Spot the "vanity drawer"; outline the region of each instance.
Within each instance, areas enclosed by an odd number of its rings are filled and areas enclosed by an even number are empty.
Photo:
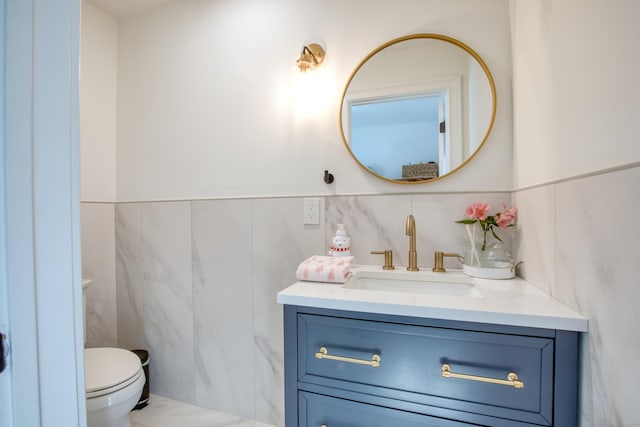
[[[298,427],[371,427],[375,426],[386,427],[457,427],[472,426],[476,424],[462,423],[455,421],[369,404],[317,394],[305,392],[299,392],[299,418]]]
[[[298,381],[427,405],[432,405],[456,410],[545,425],[552,424],[553,400],[553,363],[554,339],[453,329],[306,314],[298,314]],[[517,389],[517,382],[508,380],[508,373],[515,373],[524,386]],[[443,365],[448,365],[451,377],[445,378],[442,373]]]

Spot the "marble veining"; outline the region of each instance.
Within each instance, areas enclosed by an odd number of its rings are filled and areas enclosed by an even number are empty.
[[[182,401],[193,402],[195,396],[194,377],[194,341],[193,330],[190,205],[186,202],[174,202],[170,203],[149,203],[142,206],[142,273],[144,332],[145,341],[150,353],[150,376],[157,379],[151,383],[152,392]]]
[[[117,293],[118,331],[118,343],[120,347],[132,349],[141,348],[145,346],[142,305],[144,300],[144,294],[142,286],[141,213],[141,206],[137,204],[118,204],[116,208],[116,271]]]
[[[195,375],[196,397],[195,403],[201,406],[245,417],[253,417],[255,413],[255,400],[246,396],[253,396],[254,384],[253,355],[253,324],[251,266],[252,255],[251,200],[233,201],[207,201],[191,203],[193,291],[194,330],[196,371]]]
[[[115,268],[116,261],[113,249],[115,245],[115,209],[113,204],[107,203],[83,203],[81,207],[82,243],[83,252],[82,261],[82,270],[83,278],[91,279],[92,283],[86,290],[86,347],[111,346],[117,345],[117,302]]]
[[[299,263],[311,255],[322,253],[325,249],[323,243],[324,225],[303,225],[300,217],[303,205],[303,198],[291,199],[262,199],[253,201],[253,280],[254,352],[256,419],[278,425],[284,425],[284,412],[283,349],[284,343],[282,310],[275,298],[276,293],[288,286],[295,277],[295,271]]]
[[[549,294],[553,294],[553,290],[555,286],[555,277],[554,273],[556,252],[554,242],[555,218],[555,186],[532,189],[524,193],[516,192],[513,196],[513,202],[518,208],[518,222],[514,236],[514,253],[518,253],[518,259],[523,261],[519,271],[520,275],[527,278],[527,280]]]
[[[392,249],[395,265],[406,266],[408,262],[408,239],[405,233],[405,225],[408,214],[413,214],[416,222],[417,236],[418,266],[433,267],[433,255],[435,251],[454,252],[463,252],[469,245],[464,227],[454,222],[464,218],[465,207],[476,200],[491,204],[493,212],[501,209],[502,203],[510,204],[510,193],[475,193],[477,194],[410,195],[328,197],[326,201],[326,232],[325,239],[327,248],[335,232],[337,223],[344,223],[351,240],[352,250],[356,263],[371,265],[382,263],[381,257],[369,252]],[[447,260],[447,267],[461,267],[456,260]],[[508,247],[510,247],[509,239],[505,239]]]
[[[306,226],[301,222],[302,198],[284,199],[232,200],[155,203],[131,203],[118,205],[116,211],[116,233],[119,329],[119,344],[126,348],[147,348],[150,352],[151,392],[157,394],[250,419],[282,425],[284,413],[282,311],[274,296],[293,281],[296,267],[304,258],[323,252],[324,225]]]
[[[411,212],[411,196],[368,196],[330,197],[326,199],[326,232],[325,239],[327,251],[339,223],[343,223],[351,240],[351,253],[358,263],[372,264],[381,262],[380,256],[370,254],[371,251],[393,250],[395,263],[406,266],[408,259],[406,237],[404,233],[404,228],[407,215]]]

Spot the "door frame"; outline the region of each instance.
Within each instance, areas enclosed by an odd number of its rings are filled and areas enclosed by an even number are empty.
[[[445,101],[443,111],[447,124],[447,131],[439,148],[439,153],[446,152],[446,166],[441,155],[439,157],[440,176],[448,173],[464,162],[464,152],[469,150],[464,146],[463,113],[463,99],[462,76],[456,75],[436,79],[424,80],[383,87],[376,87],[364,89],[352,90],[345,92],[341,114],[341,121],[345,142],[350,147],[352,139],[351,130],[351,113],[353,105],[382,102],[392,100],[416,97],[444,97]]]
[[[80,0],[3,0],[5,8],[6,53],[2,60],[5,68],[3,102],[5,124],[3,169],[5,214],[1,236],[5,249],[6,274],[3,280],[7,288],[9,339],[11,349],[9,361],[13,426],[86,426],[86,406],[84,392],[84,367],[80,239],[79,146],[79,54]]]

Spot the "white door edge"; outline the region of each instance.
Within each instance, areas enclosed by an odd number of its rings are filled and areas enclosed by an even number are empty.
[[[12,413],[14,426],[86,426],[84,375],[80,257],[78,111],[78,83],[80,0],[4,0],[6,4],[6,69],[4,103],[6,111],[6,158],[4,171],[6,178],[6,281],[8,297],[11,350],[10,366],[12,383]]]

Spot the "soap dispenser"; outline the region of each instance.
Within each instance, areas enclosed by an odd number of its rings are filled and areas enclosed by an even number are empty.
[[[329,254],[333,256],[339,257],[350,256],[350,238],[347,234],[345,229],[344,224],[337,224],[338,228],[335,235],[332,240],[332,244],[330,249]]]

